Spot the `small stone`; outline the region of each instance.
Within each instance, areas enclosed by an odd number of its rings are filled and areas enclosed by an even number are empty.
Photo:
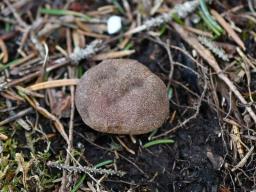
[[[127,134],[134,135],[147,133],[161,126],[169,115],[169,103],[167,93],[167,88],[161,79],[150,71],[147,67],[135,60],[125,59],[115,59],[104,61],[88,70],[83,76],[79,82],[77,88],[75,98],[76,107],[83,121],[90,127],[100,132],[118,134]]]
[[[117,16],[111,16],[107,21],[107,30],[109,35],[114,34],[120,31],[122,27],[121,17]]]

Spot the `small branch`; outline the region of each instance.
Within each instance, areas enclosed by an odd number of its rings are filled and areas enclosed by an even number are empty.
[[[32,108],[28,108],[26,109],[25,109],[14,115],[12,115],[4,120],[0,122],[0,126],[2,126],[6,124],[16,120],[22,117],[23,116],[24,116],[33,111]]]
[[[87,47],[83,49],[76,47],[73,53],[71,53],[70,58],[72,62],[77,63],[80,61],[80,60],[85,59],[93,55],[100,50],[100,46],[102,45],[102,41],[100,40],[95,40],[91,42]]]
[[[77,85],[77,84],[79,80],[80,79],[62,79],[60,80],[53,80],[40,83],[35,84],[28,87],[27,89],[32,91],[36,91],[44,89],[54,88],[59,87],[68,86],[72,86]]]
[[[217,46],[215,42],[208,38],[203,36],[199,36],[198,39],[203,45],[209,49],[217,56],[224,61],[229,61],[228,55],[227,55],[223,49]]]
[[[9,1],[10,0],[4,0],[5,3],[13,14],[16,19],[21,26],[25,28],[29,27],[28,26],[22,19],[18,13],[18,11],[16,11],[16,10],[13,6]]]
[[[99,61],[107,59],[111,59],[120,58],[131,55],[136,52],[134,51],[136,50],[124,50],[120,51],[114,51],[106,53],[101,53],[92,57],[92,60]]]
[[[70,164],[70,157],[71,159],[70,153],[68,153],[69,150],[71,152],[73,149],[73,137],[74,119],[75,106],[74,97],[74,93],[75,89],[74,86],[72,86],[70,87],[71,97],[71,108],[69,126],[69,145],[68,145],[66,157],[65,162],[65,166],[69,166]],[[67,180],[67,171],[65,170],[63,170],[62,182],[59,192],[65,191]]]
[[[150,19],[144,22],[144,24],[133,29],[125,33],[126,36],[137,33],[142,31],[147,30],[154,27],[157,27],[163,24],[164,23],[170,22],[172,19],[172,15],[176,13],[179,17],[183,18],[187,17],[187,15],[191,13],[197,8],[199,4],[198,0],[193,0],[195,1],[186,1],[185,3],[176,5],[174,8],[167,13],[164,13],[156,17]]]
[[[86,167],[78,166],[80,167],[72,166],[66,166],[62,164],[56,163],[58,162],[52,162],[50,160],[47,164],[48,166],[53,167],[60,169],[64,169],[70,172],[81,173],[90,173],[101,174],[112,175],[116,175],[121,177],[125,175],[126,173],[122,171],[117,171],[110,169],[95,168],[91,167]]]
[[[238,169],[244,166],[246,163],[248,159],[252,153],[254,149],[254,147],[253,145],[244,157],[237,165],[233,167],[231,171],[233,172]]]
[[[216,18],[216,19],[226,31],[233,39],[244,51],[246,49],[244,44],[243,42],[237,34],[225,20],[217,11],[213,10],[211,10],[212,15]]]

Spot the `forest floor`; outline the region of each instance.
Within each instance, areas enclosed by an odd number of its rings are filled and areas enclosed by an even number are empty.
[[[254,0],[240,1],[231,0],[215,1],[195,0],[191,1],[173,0],[54,0],[48,1],[38,0],[2,0],[0,4],[0,159],[0,190],[4,192],[19,191],[85,191],[102,192],[106,191],[117,192],[179,192],[235,192],[256,190],[256,152],[254,147],[256,140],[256,110],[255,106],[256,88],[256,8]],[[134,59],[142,63],[163,80],[167,87],[170,104],[170,114],[168,120],[157,130],[147,134],[134,136],[108,134],[97,132],[84,124],[75,107],[74,99],[76,85],[79,78],[90,68],[105,60],[115,58],[127,58]],[[111,35],[108,29],[108,19],[115,15],[122,19],[121,28]]]

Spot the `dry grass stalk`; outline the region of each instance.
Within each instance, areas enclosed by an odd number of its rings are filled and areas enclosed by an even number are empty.
[[[0,47],[3,53],[3,55],[2,59],[3,63],[7,63],[9,59],[8,49],[7,48],[3,40],[0,38]]]
[[[16,114],[11,116],[0,122],[0,126],[1,126],[16,120],[25,115],[31,112],[32,112],[32,108],[28,108],[24,110],[22,110]]]
[[[27,89],[32,91],[36,91],[44,89],[54,88],[59,87],[68,86],[77,85],[77,84],[79,80],[77,79],[64,79],[60,80],[54,80],[38,83],[31,86],[27,87]]]
[[[233,172],[238,169],[243,167],[246,163],[249,158],[253,152],[254,151],[254,147],[253,145],[241,161],[230,170]]]
[[[71,53],[70,57],[71,61],[75,62],[73,63],[77,63],[81,60],[89,57],[90,56],[91,56],[101,49],[99,47],[101,46],[102,42],[101,40],[96,40],[92,42],[85,48],[84,49],[76,48],[73,53]]]
[[[79,33],[86,36],[91,37],[92,37],[100,39],[105,39],[103,40],[108,39],[110,38],[110,37],[106,35],[96,33],[92,32],[85,31],[79,30],[78,31]]]
[[[107,53],[104,53],[98,54],[92,57],[92,60],[100,61],[102,60],[109,59],[122,58],[126,56],[133,55],[131,54],[135,53],[135,50],[125,50],[121,51],[115,51]]]
[[[216,18],[216,19],[226,31],[233,39],[244,51],[246,49],[244,44],[243,42],[237,34],[232,28],[225,20],[217,11],[213,10],[211,10],[212,15]]]
[[[188,31],[192,32],[198,35],[207,37],[212,38],[213,38],[213,35],[209,32],[200,30],[200,29],[195,28],[188,26],[184,26],[184,28]]]
[[[116,138],[119,142],[124,148],[125,150],[133,155],[135,155],[135,151],[129,148],[118,136]]]

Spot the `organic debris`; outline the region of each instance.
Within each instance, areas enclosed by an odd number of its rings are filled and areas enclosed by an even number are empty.
[[[256,91],[256,28],[255,1],[249,0],[245,1],[169,0],[109,0],[65,1],[61,0],[43,1],[19,0],[2,0],[0,4],[0,180],[0,191],[123,191],[228,191],[254,191],[256,187],[255,171],[256,113],[255,101]],[[77,85],[83,75],[97,67],[103,67],[99,63],[108,59],[131,59],[143,64],[152,72],[155,77],[162,80],[159,86],[155,86],[154,92],[148,92],[143,98],[160,98],[164,94],[165,101],[159,99],[148,101],[142,99],[136,103],[136,111],[132,111],[131,107],[126,109],[145,119],[144,124],[159,121],[154,127],[145,126],[150,133],[139,135],[114,135],[109,133],[101,133],[84,124],[75,106],[75,96]],[[150,116],[154,110],[160,110],[161,106],[165,109],[164,118],[160,120],[154,115]],[[117,110],[110,111],[112,116],[122,117],[125,113]],[[134,62],[133,75],[141,70]],[[107,79],[96,79],[100,88]],[[136,86],[136,93],[142,91],[142,86]],[[115,97],[115,90],[107,89]],[[116,78],[110,71],[107,75]],[[158,92],[162,85],[165,91]],[[125,122],[133,120],[124,118]],[[144,112],[139,114],[141,107]]]

